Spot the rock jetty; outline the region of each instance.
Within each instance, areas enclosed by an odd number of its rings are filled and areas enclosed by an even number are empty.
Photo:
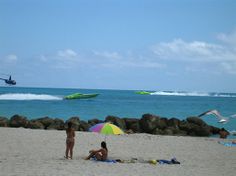
[[[180,120],[176,118],[166,118],[151,114],[143,114],[141,118],[122,118],[114,116],[107,116],[104,121],[97,119],[93,119],[86,121],[80,120],[80,117],[72,117],[65,121],[61,119],[57,118],[44,117],[30,120],[27,117],[19,115],[14,115],[9,119],[5,117],[0,117],[0,127],[13,127],[17,128],[20,127],[34,129],[59,130],[66,130],[68,122],[72,121],[73,126],[76,131],[88,131],[90,127],[98,123],[106,122],[110,122],[116,125],[122,129],[127,133],[145,133],[157,135],[164,135],[187,136],[210,136],[215,134],[219,134],[220,128],[215,127],[207,124],[201,119],[198,117],[188,117],[184,120]]]

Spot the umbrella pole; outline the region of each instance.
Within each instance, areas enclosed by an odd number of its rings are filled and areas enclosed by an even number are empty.
[[[104,141],[106,142],[106,139],[107,135],[105,135],[105,137]]]

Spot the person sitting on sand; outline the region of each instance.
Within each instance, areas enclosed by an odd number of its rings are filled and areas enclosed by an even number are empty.
[[[72,122],[69,122],[68,124],[68,128],[66,130],[67,137],[66,140],[66,145],[65,158],[68,159],[70,158],[71,160],[73,157],[73,149],[75,141],[74,136],[75,138],[75,132],[73,128],[72,127]],[[70,154],[70,156],[67,155]]]
[[[106,146],[106,142],[102,141],[104,142],[101,142],[101,149],[97,150],[90,150],[89,153],[90,153],[88,157],[84,159],[88,160],[92,157],[94,157],[98,160],[100,161],[104,161],[107,160],[108,152],[108,150]]]
[[[223,127],[219,132],[220,138],[225,139],[226,139],[229,134],[228,130],[227,132]]]

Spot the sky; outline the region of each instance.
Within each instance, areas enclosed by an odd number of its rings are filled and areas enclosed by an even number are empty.
[[[230,0],[49,0],[0,0],[0,77],[8,77],[4,74],[10,74],[17,82],[17,86],[25,87],[85,88],[96,89],[153,90],[212,92],[236,92],[236,0]],[[5,86],[4,82],[0,82],[0,86]]]

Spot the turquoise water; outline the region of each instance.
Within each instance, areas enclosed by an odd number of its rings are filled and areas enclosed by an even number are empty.
[[[149,113],[158,115],[169,118],[174,117],[181,119],[184,119],[189,116],[196,116],[209,109],[217,109],[224,116],[236,114],[236,94],[230,93],[208,93],[186,92],[160,91],[152,91],[153,95],[141,95],[137,94],[132,90],[110,90],[88,89],[69,89],[47,88],[33,88],[11,87],[0,87],[0,116],[4,116],[9,118],[15,114],[25,115],[28,119],[32,119],[47,116],[54,118],[58,117],[65,120],[73,116],[79,116],[81,120],[86,120],[96,118],[103,120],[108,115],[112,115],[120,117],[124,117],[141,118],[142,114]],[[203,117],[208,124],[220,127],[223,127],[231,131],[236,129],[236,118],[231,120],[226,124],[219,124],[214,116],[211,115]],[[63,100],[63,96],[77,92],[84,93],[99,93],[100,95],[92,99]]]

